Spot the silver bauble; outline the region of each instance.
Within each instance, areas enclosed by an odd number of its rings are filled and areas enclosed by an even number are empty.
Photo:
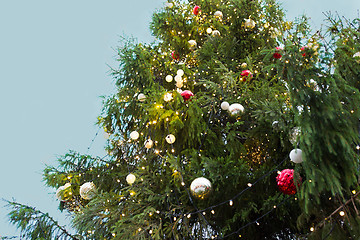
[[[198,199],[204,199],[209,196],[212,190],[212,186],[211,182],[207,179],[203,177],[200,177],[193,180],[190,186],[190,191],[193,196]]]
[[[96,194],[96,188],[94,183],[92,182],[87,182],[82,185],[81,184],[80,191],[80,195],[83,199],[88,200],[92,199]]]
[[[228,102],[225,101],[221,103],[221,109],[224,110],[228,110],[230,105]]]
[[[146,99],[146,95],[142,93],[141,92],[138,96],[138,100],[141,102],[144,102]]]
[[[290,152],[289,156],[291,161],[295,163],[301,163],[303,162],[302,155],[302,150],[300,149],[294,149]]]
[[[233,103],[235,104],[231,104],[228,109],[229,111],[232,115],[236,115],[240,113],[244,112],[244,108],[241,104],[237,103]]]

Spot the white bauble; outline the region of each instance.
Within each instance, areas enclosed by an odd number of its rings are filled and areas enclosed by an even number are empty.
[[[165,79],[167,82],[172,82],[173,78],[171,75],[167,75]]]
[[[356,52],[353,56],[355,58],[356,57],[360,57],[360,52]]]
[[[146,97],[143,93],[139,93],[141,94],[138,94],[138,99],[140,102],[144,102],[146,98]]]
[[[216,17],[222,18],[223,17],[223,13],[220,11],[216,11],[214,14],[215,18]]]
[[[149,140],[146,140],[144,146],[145,144],[145,148],[150,149],[153,145],[153,141],[151,139],[147,139]]]
[[[224,110],[228,110],[230,105],[228,102],[225,101],[221,103],[221,109]]]
[[[211,29],[213,28],[208,27],[210,28],[207,28],[206,32],[209,34],[211,34],[213,30]]]
[[[245,19],[245,23],[244,24],[245,28],[247,28],[251,29],[255,27],[256,25],[255,21],[251,19]]]
[[[198,198],[199,199],[203,199],[207,197],[211,192],[212,190],[212,186],[211,182],[207,179],[203,177],[200,177],[193,180],[190,186],[190,191],[194,197]]]
[[[164,96],[164,101],[167,102],[171,101],[173,98],[172,93],[166,93]]]
[[[87,182],[82,185],[81,184],[80,191],[80,195],[83,199],[88,200],[92,199],[96,194],[96,188],[94,183],[92,182]]]
[[[190,40],[188,41],[189,45],[189,47],[192,51],[193,50],[197,47],[197,44],[195,40]]]
[[[71,186],[71,184],[70,183],[66,183],[65,185],[59,187],[56,192],[56,196],[59,201],[65,201],[69,199],[69,195],[68,197],[67,194],[64,193],[65,190]]]
[[[217,37],[221,35],[219,31],[218,30],[214,30],[212,33],[212,36]]]
[[[133,140],[137,140],[139,137],[139,133],[136,131],[132,131],[130,134],[130,138]]]
[[[176,139],[174,135],[172,134],[168,134],[170,135],[167,135],[165,139],[167,142],[167,143],[172,144],[174,143]]]
[[[178,88],[182,88],[183,86],[183,81],[179,81],[177,82],[176,83],[176,87]]]
[[[184,75],[184,71],[182,69],[178,69],[180,70],[177,70],[177,75],[181,77]]]
[[[295,163],[301,163],[303,162],[302,155],[302,150],[300,149],[294,149],[290,152],[289,156],[291,161]]]
[[[175,76],[175,81],[177,82],[182,81],[182,76],[178,75]]]
[[[127,175],[126,180],[129,185],[131,185],[135,182],[136,178],[137,177],[133,174],[131,173]]]
[[[241,104],[237,103],[232,104],[230,105],[228,111],[229,109],[229,111],[232,115],[236,115],[240,113],[244,112],[244,108]]]

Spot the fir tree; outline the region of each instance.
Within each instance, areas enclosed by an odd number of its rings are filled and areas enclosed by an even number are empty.
[[[48,186],[58,190],[57,195],[60,200],[60,209],[72,213],[72,227],[77,233],[72,235],[48,216],[32,208],[13,202],[9,203],[15,210],[10,213],[10,218],[29,239],[237,239],[358,239],[360,235],[358,168],[359,132],[360,29],[359,20],[349,21],[328,15],[328,28],[313,33],[304,16],[293,22],[285,22],[283,12],[274,0],[208,0],[182,1],[174,0],[154,14],[151,29],[157,40],[150,44],[137,43],[133,40],[124,40],[118,51],[119,69],[112,69],[117,91],[113,96],[105,98],[102,115],[98,119],[98,124],[109,134],[106,157],[94,157],[71,151],[59,158],[59,167],[48,166],[44,171],[44,180]],[[283,169],[295,169],[293,177],[279,189],[276,178]],[[190,188],[193,181],[199,177],[206,188],[203,193]],[[302,155],[290,160],[289,153],[295,148],[302,150]]]

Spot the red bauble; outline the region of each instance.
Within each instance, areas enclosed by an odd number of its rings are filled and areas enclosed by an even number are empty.
[[[285,169],[281,171],[281,172],[276,178],[278,187],[281,192],[287,195],[292,195],[296,193],[297,191],[296,187],[294,183],[294,170],[292,169]],[[299,188],[300,185],[302,180],[300,176],[299,176],[297,180],[297,184]]]
[[[249,71],[251,70],[243,70],[241,73],[242,78],[241,79],[242,81],[246,81],[248,78],[250,81],[253,76],[251,72]]]
[[[193,9],[193,13],[194,15],[198,15],[200,11],[200,6],[196,5]]]
[[[283,56],[278,52],[281,51],[284,49],[282,47],[276,47],[275,50],[275,54],[274,52],[273,56],[275,59],[279,59]]]
[[[171,54],[172,58],[175,60],[179,60],[179,56],[174,50]]]
[[[195,95],[191,92],[192,91],[187,90],[186,90],[182,92],[181,95],[183,97],[184,101],[190,100],[189,99],[193,96]]]
[[[306,52],[305,51],[307,47],[308,46],[304,46],[299,49],[303,52],[302,55],[303,56],[305,57],[306,56]]]

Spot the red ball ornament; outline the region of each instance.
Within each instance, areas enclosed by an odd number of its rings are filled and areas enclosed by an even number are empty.
[[[296,187],[294,183],[294,170],[292,169],[285,169],[281,171],[276,178],[278,187],[281,192],[287,195],[292,195],[296,193],[297,191]],[[297,182],[298,188],[300,185],[302,180],[301,177],[298,177]]]
[[[306,52],[305,51],[307,47],[308,46],[304,46],[299,49],[303,52],[302,55],[303,56],[305,57],[306,56]]]
[[[250,81],[253,76],[251,72],[249,71],[251,70],[244,70],[241,72],[242,80],[243,81],[245,82],[248,78]]]
[[[171,54],[172,58],[175,60],[179,60],[179,57],[178,52],[177,54],[174,50]]]
[[[200,11],[200,6],[196,5],[193,9],[193,13],[194,15],[198,15]]]
[[[279,59],[283,56],[278,52],[284,49],[280,47],[276,47],[275,50],[275,54],[274,52],[273,56],[275,59]]]
[[[192,91],[187,90],[186,90],[182,92],[181,95],[183,97],[184,101],[190,100],[189,99],[193,96],[195,95],[191,92]]]

